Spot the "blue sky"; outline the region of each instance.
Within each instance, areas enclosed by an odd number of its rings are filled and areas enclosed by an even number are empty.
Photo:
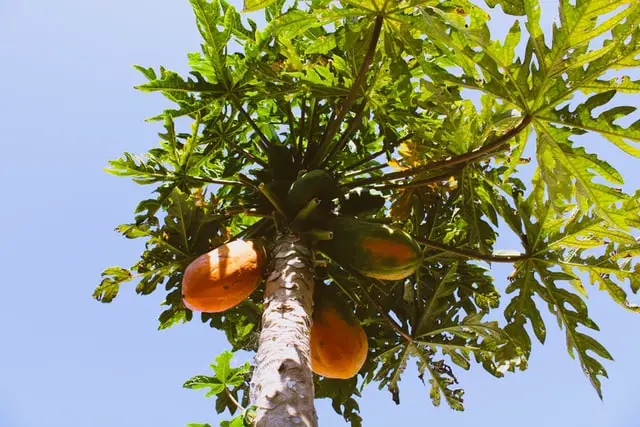
[[[184,379],[207,370],[215,355],[229,347],[221,334],[197,322],[157,332],[157,316],[162,295],[139,297],[127,285],[113,304],[101,305],[90,298],[104,266],[129,265],[137,259],[142,243],[123,239],[112,231],[117,224],[129,221],[136,202],[150,190],[102,172],[107,160],[118,157],[123,151],[143,152],[157,143],[158,124],[147,124],[142,119],[157,114],[166,105],[159,95],[140,94],[131,88],[143,79],[130,65],[159,66],[186,72],[186,53],[198,50],[200,41],[187,0],[41,1],[1,0],[0,5],[0,118],[2,152],[0,221],[4,228],[0,246],[3,297],[0,319],[0,427],[178,427],[190,422],[218,423],[213,400],[205,400],[201,392],[182,389]],[[546,346],[535,345],[528,371],[496,380],[480,369],[458,373],[466,392],[466,413],[431,406],[427,391],[410,369],[401,384],[402,405],[396,408],[387,392],[368,389],[360,403],[366,427],[397,425],[512,426],[587,426],[637,427],[640,341],[640,318],[624,311],[591,287],[590,310],[603,332],[597,335],[617,361],[605,364],[611,378],[604,381],[605,400],[602,404],[575,362],[566,354],[563,335],[547,315],[549,334]],[[627,159],[607,146],[605,153],[627,178],[627,190],[637,187],[639,161]],[[325,400],[317,402],[322,426],[343,425]],[[495,268],[496,285],[504,290],[509,267]],[[513,242],[505,238],[501,243],[506,250]],[[556,2],[543,2],[547,9]]]

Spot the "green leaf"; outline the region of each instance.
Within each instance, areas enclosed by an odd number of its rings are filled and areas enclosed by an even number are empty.
[[[581,104],[572,112],[567,106],[559,110],[549,110],[536,116],[551,123],[556,123],[575,128],[599,133],[627,153],[640,158],[640,149],[631,145],[626,141],[640,142],[640,119],[626,129],[614,123],[621,118],[625,118],[636,110],[636,107],[624,106],[617,106],[604,111],[594,118],[593,109],[606,105],[614,97],[616,90],[610,90],[590,97],[587,101]]]
[[[354,396],[361,397],[357,387],[357,376],[347,380],[340,380],[328,378],[316,378],[315,387],[315,399],[330,398],[332,402],[332,406],[335,412],[342,416],[344,420],[350,423],[352,427],[362,427],[362,419],[359,414],[359,405]]]
[[[522,0],[486,0],[487,5],[492,8],[499,4],[503,10],[506,14],[518,16],[525,15],[525,2]]]
[[[582,213],[588,213],[592,207],[595,213],[610,224],[624,230],[629,228],[628,221],[633,219],[616,207],[616,203],[623,202],[630,198],[621,191],[593,181],[596,176],[595,172],[601,177],[613,183],[622,183],[622,176],[611,166],[594,155],[586,153],[585,149],[574,147],[569,139],[571,135],[568,130],[551,126],[536,122],[536,130],[538,134],[538,144],[537,155],[542,178],[546,184],[551,198],[557,205],[563,201],[572,202],[574,197]]]
[[[134,277],[130,271],[119,267],[110,267],[103,271],[102,275],[103,279],[99,285],[95,290],[92,297],[101,302],[106,303],[112,302],[117,295],[121,284],[128,281],[132,280]]]
[[[375,379],[380,382],[379,387],[381,389],[386,386],[389,391],[392,395],[392,398],[396,404],[400,404],[399,383],[402,374],[406,368],[407,362],[411,355],[412,349],[410,345],[401,345],[385,352],[378,356],[379,360],[384,362],[376,374]]]
[[[226,13],[222,16],[221,9],[220,0],[213,0],[209,2],[206,0],[189,0],[196,16],[196,20],[199,31],[205,42],[203,46],[203,50],[207,58],[211,63],[219,79],[224,79],[225,56],[224,51],[226,45],[229,41],[233,30],[233,26],[236,21],[234,15],[237,13],[234,8],[230,6],[226,8]],[[218,25],[222,26],[223,30],[218,30]]]
[[[565,329],[568,353],[573,357],[577,356],[584,371],[598,395],[602,398],[601,383],[599,376],[607,377],[607,373],[600,361],[586,352],[590,352],[604,359],[613,360],[608,351],[593,338],[576,330],[581,327],[598,331],[598,327],[588,316],[587,307],[583,300],[578,296],[556,286],[555,283],[554,274],[539,264],[536,264],[536,271],[540,276],[547,290],[546,299],[552,312],[557,316],[559,325]]]
[[[221,96],[226,93],[225,89],[219,84],[213,84],[206,81],[198,74],[194,74],[195,80],[191,78],[184,79],[174,72],[162,69],[160,78],[152,80],[150,82],[134,87],[142,92],[150,92],[161,91],[166,94],[172,94],[176,92],[193,92],[204,93]],[[177,100],[174,95],[172,95]]]
[[[431,353],[416,347],[415,352],[418,357],[418,361],[417,365],[419,373],[419,376],[422,380],[426,372],[430,375],[429,382],[431,385],[430,392],[430,396],[434,406],[439,406],[443,396],[450,408],[459,411],[464,410],[463,401],[464,390],[458,388],[454,388],[458,381],[450,367],[441,360],[433,360]]]
[[[640,20],[640,6],[631,0],[587,0],[573,4],[567,0],[560,2],[560,25],[556,26],[551,49],[545,47],[540,36],[541,31],[538,24],[529,26],[529,31],[536,35],[535,53],[540,64],[540,71],[537,76],[537,95],[534,108],[539,111],[551,109],[563,101],[570,99],[574,92],[585,86],[585,90],[609,69],[621,69],[636,66],[640,63],[635,59],[640,45],[640,38],[634,29]],[[611,30],[611,38],[606,38],[600,49],[589,50],[591,40],[607,35]],[[537,19],[536,5],[528,8]]]
[[[229,351],[225,351],[216,357],[216,363],[210,365],[216,376],[197,375],[191,378],[184,383],[182,387],[194,390],[208,388],[207,397],[222,393],[227,389],[241,385],[245,381],[245,377],[249,370],[250,366],[248,362],[236,368],[232,368],[230,363],[235,354]]]
[[[243,12],[248,12],[255,11],[266,8],[267,7],[276,2],[276,0],[244,0],[243,7]]]
[[[236,417],[231,421],[221,421],[220,426],[223,427],[245,427],[244,417],[243,415],[239,415]]]
[[[462,79],[453,79],[456,83],[475,88],[487,92],[527,110],[527,99],[529,95],[528,76],[528,67],[522,67],[518,60],[512,64],[509,58],[513,58],[515,48],[519,41],[520,31],[519,23],[513,26],[504,44],[490,40],[485,13],[479,8],[470,6],[470,24],[461,16],[455,13],[448,13],[436,8],[429,9],[432,13],[423,13],[424,21],[421,28],[427,35],[447,49],[450,49],[449,57],[465,71]],[[450,33],[456,34],[456,37],[451,37]]]
[[[306,48],[305,53],[306,55],[313,54],[326,54],[330,51],[336,47],[336,43],[335,36],[332,34],[325,36],[320,36]]]

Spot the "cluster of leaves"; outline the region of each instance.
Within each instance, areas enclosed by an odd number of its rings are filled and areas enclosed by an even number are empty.
[[[254,408],[250,406],[248,393],[251,368],[248,362],[236,368],[231,368],[231,362],[235,353],[225,351],[216,358],[216,363],[209,365],[214,372],[214,376],[198,375],[191,378],[184,383],[183,388],[196,390],[201,389],[209,389],[205,396],[207,397],[216,396],[216,410],[218,414],[222,413],[228,410],[232,416],[239,412],[231,421],[225,421],[221,422],[221,427],[242,427],[252,425],[253,414]],[[190,423],[187,427],[212,427],[208,424],[202,424]]]
[[[152,119],[166,121],[160,144],[140,158],[129,154],[111,163],[111,172],[154,186],[158,197],[140,202],[134,223],[117,227],[127,237],[147,240],[142,259],[130,269],[108,268],[94,296],[106,303],[114,299],[122,282],[140,278],[137,292],[147,295],[163,282],[168,292],[160,328],[192,319],[180,298],[181,271],[195,257],[235,237],[271,238],[278,223],[269,210],[262,210],[259,185],[276,181],[283,168],[274,162],[274,147],[286,147],[294,177],[299,171],[320,168],[332,172],[345,192],[357,187],[382,193],[387,202],[382,209],[358,215],[372,221],[386,221],[411,233],[426,248],[422,267],[407,280],[381,283],[332,263],[317,271],[318,279],[348,301],[367,332],[371,352],[358,378],[347,381],[316,379],[317,398],[332,398],[334,409],[355,426],[361,424],[356,397],[373,381],[399,401],[398,383],[410,359],[416,361],[421,379],[428,378],[432,402],[462,410],[464,396],[451,366],[469,370],[473,361],[495,376],[526,367],[531,348],[531,333],[543,343],[547,332],[540,310],[542,301],[566,333],[568,347],[599,394],[608,352],[589,334],[599,329],[587,312],[585,282],[596,285],[627,310],[640,311],[627,297],[640,289],[640,244],[633,234],[640,224],[640,191],[630,195],[611,185],[623,184],[623,176],[598,155],[587,151],[579,142],[598,134],[628,154],[639,158],[640,120],[625,127],[635,107],[614,105],[616,93],[639,93],[640,83],[627,77],[606,80],[606,73],[640,66],[640,4],[631,0],[559,0],[559,19],[549,40],[542,33],[539,0],[486,1],[516,18],[504,41],[492,41],[487,23],[490,13],[466,0],[361,0],[289,2],[282,0],[246,1],[247,10],[264,8],[267,25],[261,30],[224,0],[190,0],[203,41],[202,52],[188,54],[193,76],[186,78],[168,70],[137,67],[150,80],[138,89],[162,94],[178,106]],[[260,291],[224,315],[204,314],[202,320],[225,332],[234,349],[254,350],[261,312]],[[515,269],[505,290],[495,288],[491,274],[477,261],[514,263]],[[535,132],[536,167],[530,187],[520,179],[524,153]],[[508,229],[521,241],[521,254],[493,251],[499,233]],[[189,132],[177,133],[173,121],[180,117],[194,121]],[[485,320],[490,311],[503,307],[506,324]],[[468,98],[467,88],[480,93],[478,104]],[[234,390],[218,377],[215,390]]]

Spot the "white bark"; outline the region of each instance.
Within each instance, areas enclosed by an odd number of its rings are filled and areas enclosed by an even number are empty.
[[[299,237],[292,234],[285,234],[278,237],[271,249],[271,266],[266,285],[264,310],[258,351],[255,358],[256,366],[252,380],[250,393],[252,402],[257,406],[256,427],[317,427],[317,417],[314,405],[314,390],[309,341],[313,306],[313,296],[314,282],[312,253]]]

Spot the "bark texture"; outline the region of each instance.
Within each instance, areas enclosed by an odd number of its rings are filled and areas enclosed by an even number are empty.
[[[302,426],[317,427],[317,417],[314,405],[314,388],[310,354],[310,331],[312,318],[314,281],[312,253],[300,238],[292,234],[283,234],[277,238],[271,250],[271,266],[266,285],[264,310],[258,351],[255,358],[256,367],[251,383],[251,400],[257,407],[255,426],[260,427],[275,427]]]

